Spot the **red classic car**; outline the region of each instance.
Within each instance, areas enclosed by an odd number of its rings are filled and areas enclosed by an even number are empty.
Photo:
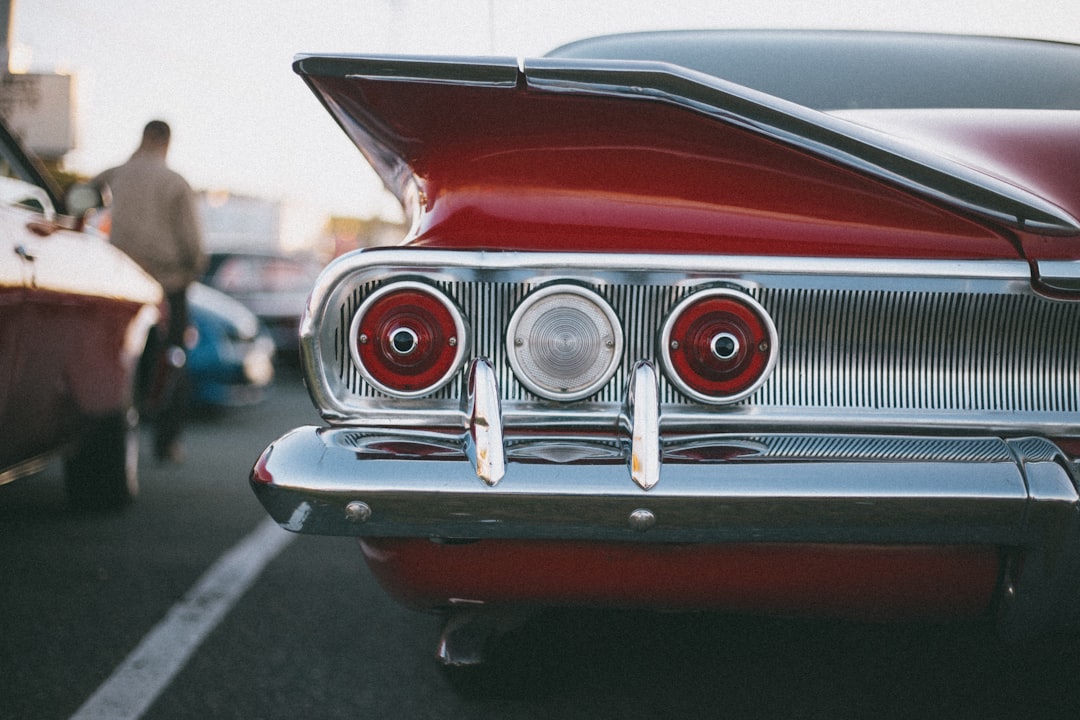
[[[69,498],[79,508],[115,508],[128,502],[138,492],[138,413],[135,407],[136,367],[159,316],[162,288],[131,260],[100,235],[83,230],[79,215],[101,199],[95,192],[80,187],[65,200],[0,123],[0,485],[40,469],[51,454],[65,452],[65,476]],[[93,197],[79,208],[74,197],[89,192]]]
[[[404,247],[355,252],[330,264],[314,288],[300,332],[307,384],[327,426],[300,428],[270,444],[253,469],[251,485],[272,516],[289,531],[357,536],[371,571],[393,596],[414,607],[448,613],[437,655],[448,666],[472,666],[506,613],[541,606],[613,606],[890,619],[987,618],[1011,638],[1029,637],[1080,620],[1080,220],[1080,45],[993,38],[880,33],[715,31],[617,36],[574,43],[540,59],[300,56],[294,67],[415,218]]]

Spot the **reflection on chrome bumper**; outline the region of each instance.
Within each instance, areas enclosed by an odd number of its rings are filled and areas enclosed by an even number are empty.
[[[625,449],[615,440],[525,438],[507,439],[505,475],[494,488],[479,480],[466,451],[467,438],[447,435],[306,427],[286,435],[268,448],[253,471],[253,488],[272,516],[289,530],[319,534],[459,538],[543,538],[686,542],[727,542],[748,541],[882,543],[982,543],[1025,547],[1077,513],[1078,499],[1068,463],[1052,443],[1041,439],[871,437],[867,436],[697,436],[666,442],[661,450],[664,478],[646,491],[632,480]]]

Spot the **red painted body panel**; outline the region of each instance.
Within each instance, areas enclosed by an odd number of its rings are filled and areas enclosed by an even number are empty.
[[[983,172],[1023,188],[1057,205],[1076,217],[1080,217],[1080,175],[1075,171],[1080,165],[1080,115],[1075,111],[1033,111],[1010,109],[959,110],[889,110],[840,112],[838,116],[902,137],[935,152],[947,155]]]
[[[1073,111],[1029,111],[996,109],[992,110],[912,110],[868,111],[840,113],[845,117],[918,143],[932,151],[945,154],[981,171],[1025,189],[1059,206],[1075,217],[1080,217],[1080,141],[1080,114]],[[1072,259],[1080,257],[1080,237],[1020,233],[1020,238],[1026,256],[1033,259]]]
[[[24,287],[6,286],[0,296],[0,376],[0,425],[5,439],[0,444],[0,470],[67,445],[89,420],[117,413],[130,404],[136,360],[141,353],[161,299],[160,287],[125,255],[100,238],[51,228],[45,235],[33,236],[19,232],[33,213],[11,208],[2,219],[5,235],[0,240],[14,259],[16,242],[24,246],[27,258],[19,271]],[[6,276],[5,283],[13,283],[16,275]]]
[[[360,542],[367,562],[382,585],[403,604],[426,609],[447,607],[455,600],[504,605],[641,607],[655,609],[708,609],[739,612],[855,617],[878,620],[931,619],[981,616],[989,610],[999,576],[999,551],[989,546],[869,546],[756,544],[740,545],[664,545],[538,541],[482,541],[461,545],[432,543],[424,539],[365,538]]]
[[[814,256],[936,258],[1016,258],[1017,250],[1004,233],[873,178],[743,129],[672,105],[650,101],[537,93],[524,89],[448,86],[318,77],[311,80],[318,91],[334,96],[346,112],[361,118],[379,117],[373,123],[412,169],[422,186],[421,215],[414,245],[481,249],[635,251]]]
[[[103,416],[123,408],[132,387],[133,360],[124,355],[125,339],[141,305],[104,298],[69,296],[56,293],[37,293],[23,305],[16,326],[20,341],[17,357],[10,358],[12,377],[4,404],[2,422],[5,438],[0,455],[0,468],[62,446],[87,418]],[[112,353],[102,352],[106,348],[114,349]]]

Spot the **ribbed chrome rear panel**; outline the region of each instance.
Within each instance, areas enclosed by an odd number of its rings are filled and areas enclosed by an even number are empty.
[[[456,410],[462,382],[455,380],[431,396],[412,403],[389,400],[366,385],[350,359],[347,344],[349,320],[367,293],[398,276],[426,277],[459,305],[470,329],[470,356],[488,358],[495,367],[507,416],[542,413],[545,408],[569,422],[578,413],[611,416],[622,403],[632,364],[645,358],[659,365],[656,342],[666,314],[683,298],[703,286],[719,283],[742,288],[760,302],[771,316],[778,331],[779,353],[773,374],[757,392],[733,407],[705,407],[687,400],[661,373],[660,397],[666,422],[683,415],[696,419],[737,414],[751,422],[794,414],[804,427],[819,416],[833,425],[857,424],[875,413],[930,420],[939,415],[987,415],[998,425],[1025,424],[1024,417],[1037,417],[1039,425],[1055,422],[1077,426],[1080,401],[1080,304],[1041,298],[1013,276],[973,280],[962,262],[946,266],[957,270],[955,280],[929,260],[932,278],[891,277],[883,273],[817,276],[763,271],[711,275],[690,263],[682,276],[673,271],[607,272],[602,268],[487,269],[365,268],[330,292],[318,348],[333,398],[362,425],[391,408],[424,412]],[[517,381],[506,358],[505,331],[516,305],[533,289],[561,277],[588,284],[609,302],[624,324],[625,354],[617,373],[599,393],[579,403],[553,403],[534,397]]]
[[[759,299],[772,313],[781,338],[781,354],[773,377],[751,401],[759,405],[912,410],[954,410],[1069,413],[1078,411],[1078,327],[1080,305],[1054,302],[1033,296],[914,292],[788,291],[765,291]]]

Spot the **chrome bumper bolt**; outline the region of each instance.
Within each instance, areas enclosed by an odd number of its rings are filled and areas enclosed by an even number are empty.
[[[629,524],[631,528],[640,532],[644,532],[653,526],[656,521],[656,517],[650,510],[644,509],[637,509],[630,514],[629,519]]]
[[[346,518],[351,522],[356,523],[364,523],[371,517],[372,511],[370,507],[366,503],[359,501],[353,501],[348,503],[345,509]]]

